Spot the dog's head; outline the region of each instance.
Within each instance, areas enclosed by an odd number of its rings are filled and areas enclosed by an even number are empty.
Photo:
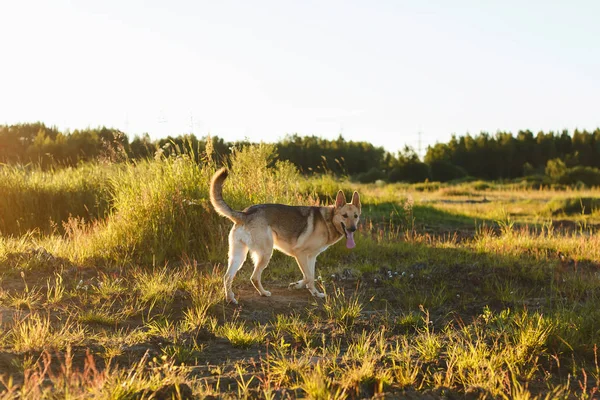
[[[346,245],[349,249],[355,247],[355,244],[353,236],[358,224],[361,213],[361,205],[359,195],[356,191],[353,194],[351,203],[346,203],[346,198],[342,190],[340,190],[337,195],[334,210],[333,222],[337,230],[343,232],[346,238]]]

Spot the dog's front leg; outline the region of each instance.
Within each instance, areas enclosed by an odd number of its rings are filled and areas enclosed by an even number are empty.
[[[315,272],[316,256],[304,254],[296,255],[296,259],[304,277],[303,280],[291,284],[289,285],[299,289],[305,287],[310,291],[313,296],[321,298],[325,297],[325,294],[320,292],[316,289],[314,281],[315,277]]]
[[[307,278],[307,274],[308,258],[305,254],[300,254],[293,257],[295,258],[303,276],[303,278],[297,282],[293,282],[289,284],[289,288],[301,289],[306,287]]]
[[[312,255],[308,257],[308,276],[306,282],[306,286],[313,296],[320,298],[324,298],[326,295],[318,291],[315,286],[315,275],[316,259],[316,255]]]

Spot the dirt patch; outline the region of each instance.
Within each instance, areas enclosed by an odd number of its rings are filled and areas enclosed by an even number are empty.
[[[12,321],[14,317],[15,311],[16,313],[15,309],[2,306],[0,306],[0,325],[9,321]]]
[[[223,303],[224,310],[227,315],[237,314],[244,320],[260,322],[265,323],[273,319],[278,314],[283,314],[287,315],[305,313],[308,308],[316,307],[322,300],[313,297],[307,289],[288,289],[287,285],[281,284],[270,284],[268,289],[273,294],[269,297],[260,296],[258,292],[253,288],[246,287],[234,289],[238,303],[237,305]]]

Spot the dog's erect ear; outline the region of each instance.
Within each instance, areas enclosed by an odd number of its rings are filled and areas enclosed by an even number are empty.
[[[346,199],[344,194],[342,190],[339,190],[336,197],[335,207],[337,208],[341,208],[342,207],[346,204]]]
[[[360,214],[361,210],[361,206],[360,199],[359,195],[357,191],[354,191],[351,204],[358,208]]]

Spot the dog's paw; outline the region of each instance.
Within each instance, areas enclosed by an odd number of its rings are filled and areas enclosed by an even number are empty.
[[[314,297],[321,298],[325,298],[326,296],[326,294],[324,293],[317,292],[313,294]]]
[[[290,283],[288,288],[291,289],[302,289],[306,287],[306,284],[302,280],[300,281]]]
[[[234,297],[230,297],[226,299],[226,302],[230,304],[237,305],[238,303],[238,302]]]
[[[266,290],[262,293],[260,294],[263,296],[269,297],[271,296],[271,292],[270,291],[266,291]]]

